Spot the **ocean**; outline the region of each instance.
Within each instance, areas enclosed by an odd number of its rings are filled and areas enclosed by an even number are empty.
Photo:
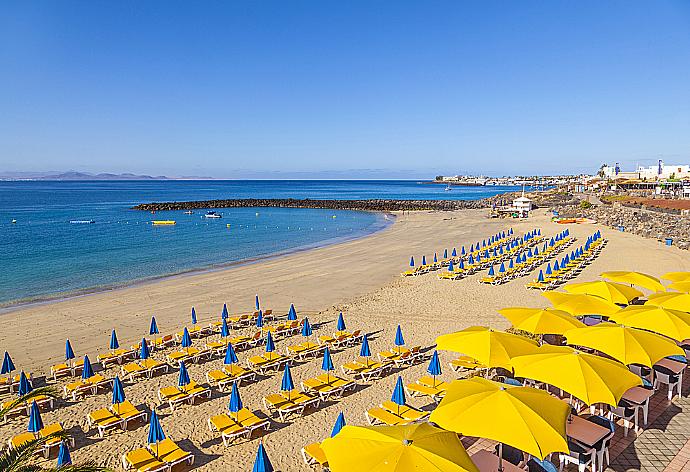
[[[0,182],[0,306],[65,296],[127,284],[157,277],[220,267],[360,237],[382,229],[393,221],[385,215],[367,212],[310,209],[244,208],[218,210],[221,219],[205,219],[201,210],[188,215],[180,211],[149,213],[129,209],[135,204],[158,201],[202,200],[228,198],[401,199],[477,199],[517,189],[513,187],[458,187],[447,193],[442,186],[405,181],[169,181],[12,181]],[[154,220],[176,220],[175,226],[155,226],[150,223]],[[95,220],[94,224],[71,224],[70,220]]]

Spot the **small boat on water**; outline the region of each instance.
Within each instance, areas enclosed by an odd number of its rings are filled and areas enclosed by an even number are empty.
[[[69,223],[72,224],[94,224],[95,222],[95,220],[91,219],[87,220],[70,220]]]
[[[173,220],[153,220],[152,223],[154,225],[175,225],[177,221]]]
[[[189,211],[185,211],[184,214],[190,215],[194,213],[192,210],[187,210]]]
[[[207,211],[207,213],[202,217],[207,218],[214,218],[212,219],[222,218],[222,215],[219,214],[214,211]]]
[[[452,189],[453,188],[449,185],[448,184],[444,190],[445,191],[451,191]]]
[[[18,223],[17,222],[17,220],[16,219],[12,219],[11,223],[14,224]]]

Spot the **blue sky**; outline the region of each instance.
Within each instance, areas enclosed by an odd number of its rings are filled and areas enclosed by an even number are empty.
[[[594,171],[604,161],[649,165],[661,158],[670,163],[690,161],[690,2],[583,1],[579,2],[348,1],[170,2],[139,1],[39,2],[20,0],[0,3],[0,171],[81,170],[226,177],[274,177],[300,175],[424,177],[442,173],[484,173],[492,175]]]

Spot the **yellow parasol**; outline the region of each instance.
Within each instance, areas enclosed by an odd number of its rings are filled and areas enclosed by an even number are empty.
[[[428,423],[421,423],[401,426],[346,426],[334,437],[325,439],[321,446],[328,461],[329,469],[333,472],[344,472],[364,470],[375,472],[386,472],[415,470],[436,472],[478,472],[477,466],[470,459],[457,434],[435,427]]]
[[[620,307],[609,301],[597,296],[585,294],[576,294],[557,292],[545,292],[541,294],[553,304],[554,308],[568,312],[575,316],[591,314],[604,315],[609,315],[618,311]]]
[[[661,278],[675,282],[686,281],[690,280],[690,271],[680,271],[676,272],[669,272],[661,276]]]
[[[665,289],[663,285],[658,278],[644,273],[633,271],[609,271],[600,274],[601,277],[616,282],[620,282],[639,286],[645,288],[654,292],[659,291],[664,291]]]
[[[665,357],[673,355],[684,355],[684,351],[674,342],[666,337],[638,329],[610,323],[601,323],[595,326],[571,330],[565,333],[568,343],[595,349],[627,365],[632,364],[640,364],[651,367],[657,362]]]
[[[516,376],[547,383],[567,392],[587,404],[602,403],[616,406],[624,393],[634,386],[642,385],[641,379],[621,364],[612,360],[578,351],[568,347],[546,345],[539,348],[537,353],[512,358],[512,362]]]
[[[681,341],[690,338],[690,314],[682,311],[668,309],[661,307],[646,304],[641,306],[633,306],[627,307],[612,315],[610,319],[620,324],[650,331],[669,337],[677,341]]]
[[[644,304],[647,306],[659,306],[667,309],[690,312],[690,294],[686,293],[663,292],[661,293],[655,293],[649,296],[648,301]]]
[[[632,300],[640,297],[644,295],[642,292],[630,286],[624,284],[604,281],[593,281],[588,282],[569,284],[563,287],[568,293],[594,295],[602,298],[616,304],[627,304]]]
[[[565,331],[585,326],[584,324],[565,311],[548,308],[544,309],[523,307],[511,307],[498,310],[499,313],[511,322],[514,328],[536,334],[563,334]]]
[[[452,381],[445,396],[430,416],[430,420],[443,428],[465,435],[491,439],[517,448],[541,459],[554,452],[568,452],[566,437],[566,424],[570,409],[569,405],[544,391],[530,387],[511,386],[477,377],[469,379]]]
[[[510,357],[531,353],[538,347],[536,342],[521,336],[491,329],[486,327],[475,326],[453,333],[443,335],[436,338],[437,349],[452,351],[468,355],[487,367],[501,367],[511,369]]]
[[[690,293],[690,279],[685,281],[674,282],[668,285],[668,287],[675,290],[679,292],[688,293]]]

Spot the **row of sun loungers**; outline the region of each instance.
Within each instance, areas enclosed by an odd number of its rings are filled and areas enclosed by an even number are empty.
[[[129,452],[122,456],[122,465],[125,470],[134,469],[140,471],[154,472],[161,471],[169,471],[173,467],[179,464],[185,463],[190,467],[194,461],[194,455],[181,449],[175,442],[167,438],[153,445],[148,445],[144,448],[140,448]]]
[[[538,279],[525,285],[530,289],[537,289],[542,291],[551,290],[566,281],[575,277],[588,265],[597,257],[606,244],[606,240],[598,240],[590,245],[589,249],[585,250],[580,257],[570,260],[566,266],[554,271],[549,275],[545,276],[542,280]]]
[[[128,401],[127,401],[94,411],[87,415],[87,423],[90,428],[95,426],[98,430],[98,435],[102,438],[107,430],[111,429],[120,428],[123,430],[127,430],[129,422],[139,420],[146,422],[148,416],[146,412],[140,410]]]
[[[158,396],[160,403],[167,403],[171,410],[173,410],[179,405],[183,403],[193,404],[196,398],[203,397],[210,398],[212,393],[209,386],[201,384],[191,381],[190,383],[184,386],[178,386],[164,387],[158,390]]]
[[[37,438],[43,438],[56,433],[64,431],[63,426],[59,423],[55,423],[44,426],[38,433],[27,432],[16,435],[8,440],[8,446],[10,449],[14,449],[29,441],[31,441]],[[52,450],[59,447],[62,440],[58,437],[48,440],[40,451],[47,460]],[[74,439],[70,437],[71,446],[74,447]]]
[[[229,445],[238,438],[242,438],[249,439],[255,430],[262,430],[267,431],[270,427],[270,420],[261,418],[247,408],[244,408],[236,413],[216,415],[208,419],[209,430],[221,433],[221,437],[225,446]]]

